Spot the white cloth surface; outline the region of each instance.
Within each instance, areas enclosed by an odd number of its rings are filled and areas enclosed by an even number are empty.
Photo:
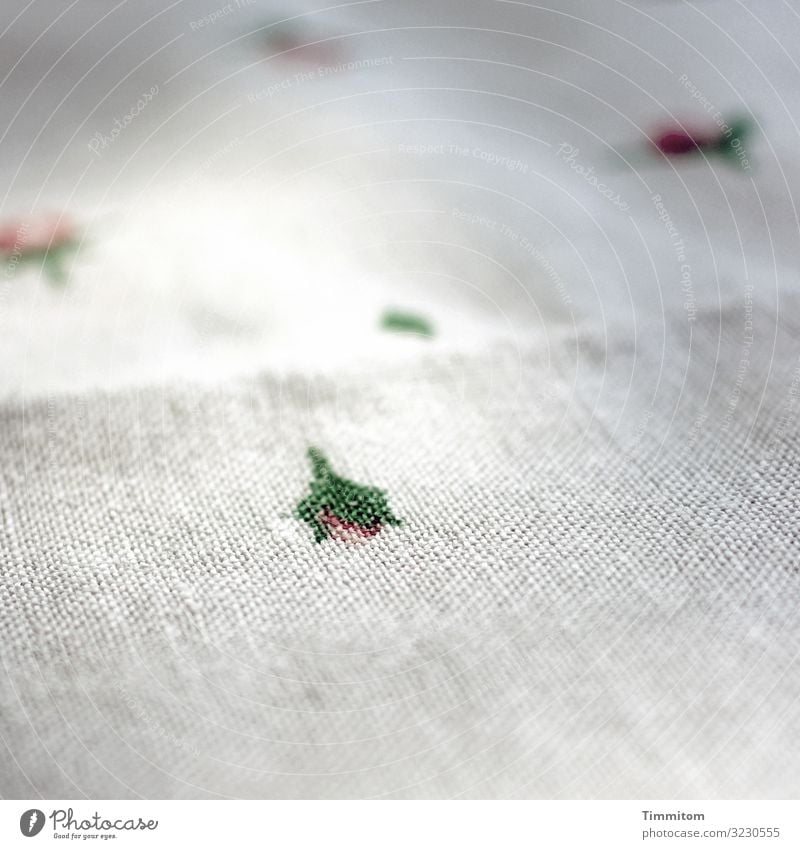
[[[3,411],[4,641],[5,796],[368,796],[791,797],[800,787],[791,741],[798,735],[798,530],[795,487],[798,379],[795,322],[740,305],[699,319],[689,340],[683,320],[666,329],[663,348],[567,337],[544,350],[501,349],[449,360],[436,357],[399,371],[331,378],[254,379],[209,390],[172,388],[61,399]],[[305,449],[319,445],[342,474],[384,488],[403,524],[359,545],[314,538],[292,512],[311,480]]]

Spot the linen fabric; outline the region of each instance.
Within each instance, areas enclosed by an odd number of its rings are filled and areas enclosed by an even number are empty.
[[[2,663],[3,796],[56,797],[793,797],[800,781],[789,741],[798,737],[798,519],[796,505],[798,359],[795,301],[786,298],[778,312],[745,298],[687,324],[684,313],[632,340],[565,331],[542,347],[497,346],[469,354],[427,357],[391,371],[318,377],[261,375],[212,388],[188,385],[68,396],[2,408]],[[357,545],[330,539],[319,544],[294,512],[311,479],[308,445],[324,450],[338,473],[383,489],[402,524]]]

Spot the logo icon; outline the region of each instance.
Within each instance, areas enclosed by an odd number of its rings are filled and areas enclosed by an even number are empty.
[[[38,834],[44,826],[45,822],[45,815],[41,810],[33,808],[24,812],[20,818],[20,829],[22,834],[28,837],[32,837]]]

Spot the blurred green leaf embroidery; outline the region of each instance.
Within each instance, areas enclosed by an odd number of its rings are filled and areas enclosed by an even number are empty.
[[[391,512],[384,490],[373,487],[361,485],[335,474],[326,458],[318,449],[311,447],[308,452],[312,465],[314,477],[310,485],[310,494],[297,505],[297,517],[311,525],[317,544],[328,538],[352,541],[373,537],[386,525],[398,526],[402,521]]]
[[[426,337],[432,337],[435,333],[432,325],[428,320],[421,316],[396,310],[387,310],[383,315],[381,319],[381,327],[386,330],[394,332],[398,332],[409,333]]]

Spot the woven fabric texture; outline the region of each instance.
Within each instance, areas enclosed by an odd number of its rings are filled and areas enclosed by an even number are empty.
[[[216,388],[170,386],[3,405],[0,435],[2,734],[1,794],[8,797],[683,797],[798,796],[800,779],[789,741],[798,739],[800,552],[796,487],[798,390],[797,303],[784,301],[777,312],[745,298],[687,324],[685,312],[628,340],[565,334],[540,348],[493,347],[481,353],[427,358],[383,374],[347,372],[336,378],[258,376]],[[340,475],[383,490],[401,523],[359,543],[315,539],[294,511],[312,479],[306,449],[318,445]]]

